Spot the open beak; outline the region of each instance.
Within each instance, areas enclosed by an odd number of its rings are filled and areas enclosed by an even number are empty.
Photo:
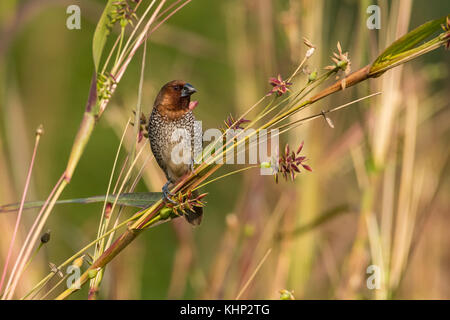
[[[181,97],[188,97],[197,91],[191,84],[187,83],[183,86],[183,88],[181,93]]]

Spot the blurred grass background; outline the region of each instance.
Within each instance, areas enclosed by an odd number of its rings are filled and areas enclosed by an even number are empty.
[[[208,186],[206,216],[201,227],[193,229],[181,219],[155,228],[140,237],[108,266],[99,297],[116,299],[213,298],[235,298],[269,248],[271,252],[242,298],[279,298],[281,289],[293,290],[296,299],[322,298],[326,299],[357,298],[450,299],[449,172],[449,53],[439,49],[371,81],[332,96],[302,113],[301,117],[380,90],[383,95],[332,115],[334,129],[329,128],[325,121],[318,120],[301,127],[282,140],[296,146],[304,140],[306,153],[314,172],[301,174],[295,182],[274,184],[273,179],[251,172]],[[318,48],[308,65],[310,70],[321,70],[329,61],[338,40],[349,54],[354,71],[370,62],[391,42],[416,26],[450,12],[450,3],[419,1],[366,1],[234,0],[220,1],[194,0],[153,35],[148,46],[142,109],[149,114],[156,93],[163,84],[172,79],[186,79],[198,89],[196,116],[203,121],[203,128],[220,127],[228,114],[239,115],[269,90],[267,79],[278,74],[287,75],[295,69],[306,50],[301,37],[309,38]],[[35,129],[41,122],[46,130],[38,152],[28,200],[45,199],[65,166],[85,105],[93,68],[91,46],[94,29],[103,8],[103,1],[23,1],[3,0],[0,6],[0,204],[16,202],[20,199],[32,149]],[[91,139],[72,180],[61,198],[85,197],[105,193],[121,133],[137,101],[140,61],[138,56],[129,67]],[[47,225],[53,236],[24,277],[19,292],[20,297],[48,271],[48,262],[59,263],[95,237],[102,205],[64,205],[56,208]],[[15,221],[14,214],[1,214],[0,219],[0,263],[6,254]],[[165,180],[156,165],[151,163],[137,191],[159,191]],[[384,275],[380,290],[368,290],[366,268],[372,264],[380,265]],[[73,3],[81,7],[81,30],[67,30],[65,9]],[[381,10],[381,30],[370,30],[366,28],[367,6],[379,3]],[[332,219],[316,227],[291,232],[330,212],[336,213]],[[17,244],[21,243],[36,211],[26,213]],[[73,298],[86,298],[84,288]]]

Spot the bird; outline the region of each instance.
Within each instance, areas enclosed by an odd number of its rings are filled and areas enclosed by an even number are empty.
[[[193,110],[197,105],[198,101],[191,101],[191,95],[198,91],[192,85],[182,80],[173,80],[163,85],[155,99],[148,123],[147,130],[152,152],[159,166],[162,170],[167,178],[167,182],[162,189],[163,197],[164,201],[171,201],[169,197],[171,194],[168,188],[181,178],[192,171],[194,167],[195,140],[199,130],[194,130],[195,118]],[[189,223],[193,225],[198,225],[202,222],[203,211],[202,207],[194,207],[193,210],[186,211],[184,216]],[[181,143],[184,148],[182,154],[183,159],[178,158],[179,154],[177,153]],[[197,192],[194,189],[192,196],[198,196]],[[177,135],[177,133],[184,132],[186,136]]]

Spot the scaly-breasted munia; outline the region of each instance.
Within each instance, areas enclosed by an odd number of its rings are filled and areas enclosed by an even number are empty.
[[[190,96],[197,91],[192,85],[180,80],[173,80],[164,85],[159,92],[155,100],[148,124],[148,132],[151,148],[157,162],[160,167],[164,172],[168,181],[162,189],[163,193],[163,198],[166,200],[170,194],[169,191],[169,186],[191,171],[193,167],[193,162],[195,133],[194,126],[195,119],[193,111],[198,102],[190,102]],[[190,154],[181,161],[173,151],[176,146],[180,147],[180,139],[174,139],[174,132],[180,129],[184,129],[186,134],[184,143],[189,145],[187,145]],[[189,211],[185,216],[188,222],[194,225],[200,224],[203,212],[201,207],[194,207],[194,211]]]

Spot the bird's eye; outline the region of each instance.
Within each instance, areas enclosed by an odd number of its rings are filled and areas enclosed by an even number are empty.
[[[178,85],[173,88],[177,91],[180,91],[181,90],[181,86]]]

